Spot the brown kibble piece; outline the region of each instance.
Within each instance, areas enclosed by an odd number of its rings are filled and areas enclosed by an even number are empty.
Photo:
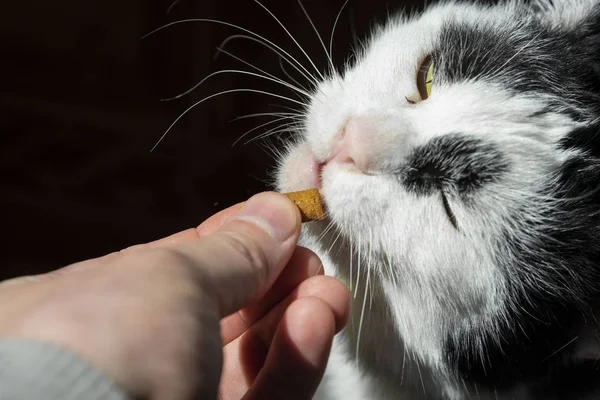
[[[324,212],[320,194],[318,189],[310,189],[297,192],[285,193],[283,194],[294,202],[299,209],[302,217],[302,222],[307,222],[315,220],[320,220],[324,219]]]

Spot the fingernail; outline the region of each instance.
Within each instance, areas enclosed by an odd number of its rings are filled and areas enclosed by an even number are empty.
[[[251,222],[258,226],[274,238],[280,241],[284,241],[291,237],[295,232],[300,222],[298,212],[292,202],[282,195],[271,193],[260,193],[250,198],[244,205],[236,218]]]

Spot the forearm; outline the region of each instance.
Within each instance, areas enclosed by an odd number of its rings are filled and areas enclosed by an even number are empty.
[[[129,398],[111,380],[72,352],[50,344],[31,341],[0,340],[0,400],[70,400],[83,399],[106,400],[124,400]]]

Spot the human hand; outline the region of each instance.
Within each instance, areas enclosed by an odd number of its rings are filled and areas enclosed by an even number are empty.
[[[137,398],[166,399],[216,398],[218,390],[220,399],[249,398],[311,398],[322,376],[334,334],[345,324],[349,307],[348,293],[341,283],[331,277],[316,276],[321,264],[312,252],[296,246],[300,223],[299,213],[290,201],[277,194],[260,194],[211,218],[198,227],[149,244],[136,246],[101,258],[85,261],[48,274],[0,283],[0,338],[29,339],[53,343],[68,348],[104,372],[129,393]],[[222,360],[223,371],[219,387]]]

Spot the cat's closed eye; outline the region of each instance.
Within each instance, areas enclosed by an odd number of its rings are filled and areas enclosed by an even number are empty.
[[[451,208],[447,197],[444,193],[443,190],[441,193],[443,206],[446,213],[451,223],[455,229],[459,230],[458,225],[458,223],[455,215]]]

